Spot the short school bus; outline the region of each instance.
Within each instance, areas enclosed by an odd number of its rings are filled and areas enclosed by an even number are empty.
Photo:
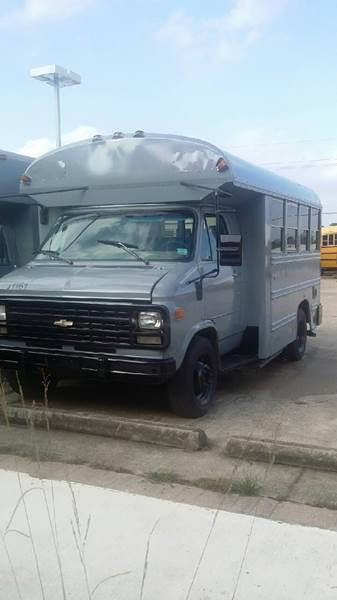
[[[51,230],[32,262],[0,279],[0,365],[13,389],[35,398],[42,393],[41,368],[50,375],[49,390],[61,380],[82,376],[103,379],[166,384],[171,409],[179,416],[193,418],[203,416],[212,405],[219,373],[252,362],[261,366],[282,352],[289,360],[299,360],[305,355],[307,336],[315,336],[322,317],[320,301],[320,200],[311,190],[241,160],[204,141],[179,136],[138,132],[128,134],[116,133],[60,148],[35,160],[24,173],[20,195],[44,210],[44,222],[49,221]]]

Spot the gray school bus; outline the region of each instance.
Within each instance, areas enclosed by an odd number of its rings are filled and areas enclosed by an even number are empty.
[[[20,178],[24,173],[28,166],[32,162],[32,158],[14,153],[0,150],[0,277],[10,272],[15,268],[24,264],[30,260],[34,250],[39,246],[38,213],[36,203],[31,201],[24,196],[20,196]]]
[[[27,169],[21,191],[43,207],[51,229],[34,260],[0,280],[0,362],[13,388],[18,389],[18,376],[26,394],[42,392],[41,373],[48,372],[52,386],[62,379],[78,374],[102,379],[166,383],[172,410],[183,417],[200,417],[206,413],[213,400],[219,372],[255,361],[262,365],[281,353],[291,360],[300,360],[306,351],[307,335],[315,336],[322,314],[320,302],[320,200],[311,190],[239,159],[204,141],[173,135],[137,133],[96,136],[90,140],[58,149],[33,162]]]

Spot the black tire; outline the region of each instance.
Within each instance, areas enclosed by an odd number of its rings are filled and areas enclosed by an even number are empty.
[[[303,309],[299,308],[298,312],[297,323],[297,336],[295,340],[290,344],[286,348],[284,353],[286,358],[290,361],[298,361],[302,359],[304,355],[306,350],[307,340],[307,322],[306,315]]]
[[[190,345],[182,365],[172,381],[168,383],[169,400],[171,409],[176,415],[186,418],[197,418],[205,415],[208,411],[213,401],[216,388],[218,371],[217,356],[215,349],[211,342],[205,338],[199,337]]]
[[[21,395],[20,385],[25,399],[31,399],[40,400],[44,398],[45,388],[42,373],[33,373],[30,375],[12,370],[6,370],[4,374],[6,380],[14,392]],[[48,380],[48,387],[47,394],[51,393],[56,388],[57,382],[55,378],[51,377]],[[18,378],[21,384],[19,385]]]

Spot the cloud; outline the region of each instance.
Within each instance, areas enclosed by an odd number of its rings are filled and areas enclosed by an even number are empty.
[[[285,3],[281,0],[236,0],[232,8],[224,19],[227,26],[236,29],[253,29],[264,26],[266,24],[276,17],[278,13],[283,7]]]
[[[261,36],[265,27],[276,17],[286,4],[287,0],[233,0],[231,8],[225,14],[215,18],[197,18],[185,14],[182,9],[176,10],[172,13],[156,34],[157,39],[161,42],[167,43],[186,58],[194,59],[198,57],[217,62],[223,62],[237,60],[242,56],[249,46],[255,43]]]
[[[330,139],[311,139],[307,137],[299,139],[287,138],[282,131],[271,131],[261,128],[256,128],[238,132],[224,143],[218,141],[220,147],[247,160],[313,189],[319,196],[323,205],[323,212],[337,212],[337,140]],[[333,221],[337,221],[337,215],[323,215],[323,223],[327,224]]]
[[[37,138],[28,140],[20,147],[15,150],[17,153],[25,155],[35,157],[39,156],[54,149],[55,147],[55,142],[49,138]],[[87,126],[83,125],[76,128],[62,136],[62,144],[64,145],[73,143],[90,138],[95,134],[99,133],[98,129],[92,126]]]
[[[44,22],[59,20],[64,20],[85,9],[96,0],[24,0],[19,8],[8,13],[0,17],[0,23],[5,24],[17,23],[25,25],[38,24]]]

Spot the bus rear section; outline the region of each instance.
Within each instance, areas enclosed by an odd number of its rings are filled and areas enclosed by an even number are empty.
[[[337,271],[337,225],[332,225],[334,226],[322,227],[321,234],[321,252],[320,263],[322,272],[327,271]]]

